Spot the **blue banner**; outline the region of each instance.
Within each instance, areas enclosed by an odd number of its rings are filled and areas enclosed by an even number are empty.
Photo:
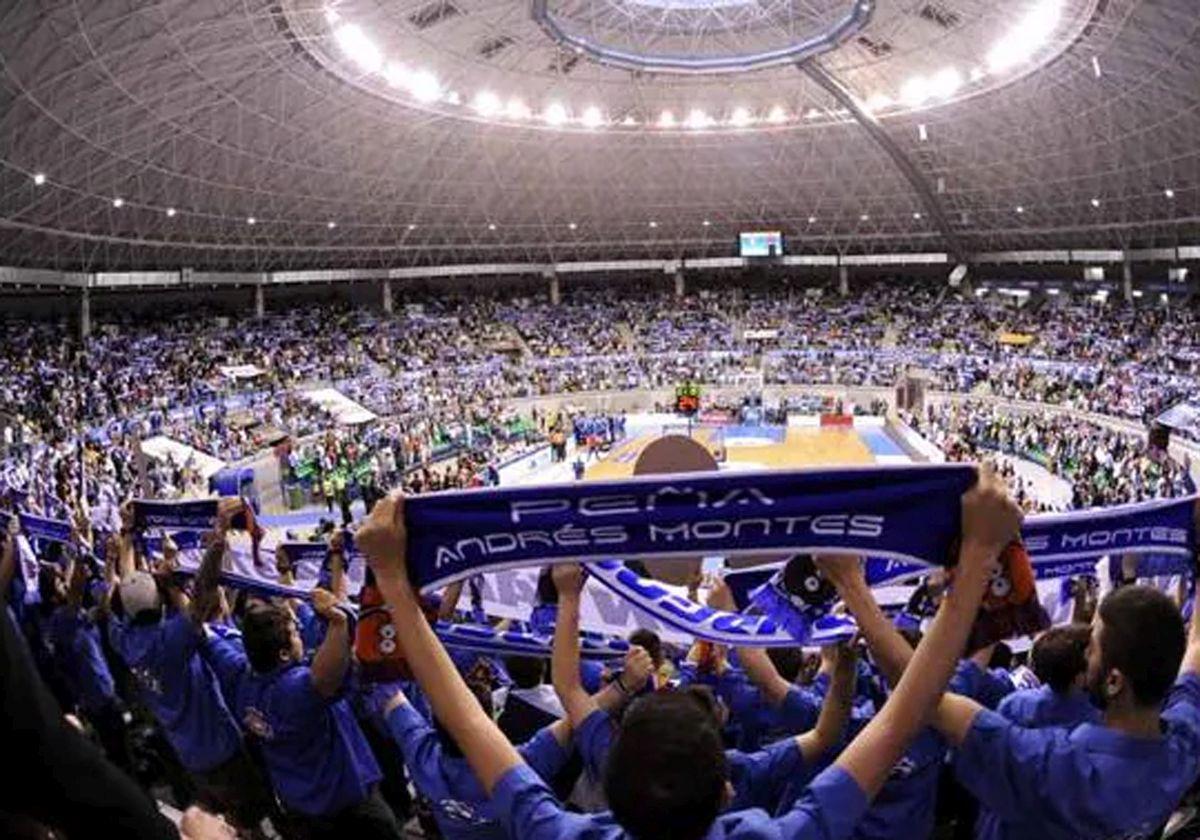
[[[1194,568],[1193,557],[1196,550],[1196,518],[1197,495],[1179,499],[1156,500],[1105,508],[1028,516],[1022,524],[1022,539],[1037,578],[1044,580],[1094,573],[1096,560],[1104,556],[1119,557],[1124,554],[1149,555],[1139,566],[1139,575],[1178,574]],[[913,579],[926,572],[926,567],[916,563],[871,557],[865,561],[864,572],[869,585],[876,586]],[[766,582],[780,562],[762,566],[728,571],[724,577],[740,607],[748,602],[750,591]]]
[[[31,539],[67,544],[70,540],[72,527],[69,522],[42,517],[22,512],[18,517],[22,532]]]
[[[134,524],[137,529],[160,528],[176,530],[209,530],[213,527],[217,512],[219,499],[214,498],[209,499],[176,501],[134,500]]]
[[[845,551],[941,565],[960,531],[961,495],[975,483],[975,467],[952,464],[854,469],[658,476],[579,484],[455,491],[406,499],[409,573],[419,590],[430,591],[481,572],[546,563],[619,558],[725,556],[762,552],[811,553]]]

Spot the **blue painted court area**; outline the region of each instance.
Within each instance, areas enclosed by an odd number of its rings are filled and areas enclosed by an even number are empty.
[[[905,456],[907,452],[882,428],[856,428],[857,433],[875,456]]]

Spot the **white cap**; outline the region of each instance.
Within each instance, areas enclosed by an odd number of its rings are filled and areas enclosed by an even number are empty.
[[[126,615],[132,618],[145,611],[158,611],[161,607],[161,603],[156,582],[150,573],[143,571],[133,571],[122,578],[119,585],[120,596]]]

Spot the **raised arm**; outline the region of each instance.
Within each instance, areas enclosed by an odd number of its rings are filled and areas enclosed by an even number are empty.
[[[327,620],[328,626],[325,637],[314,656],[311,667],[311,674],[315,690],[323,697],[332,698],[340,691],[351,663],[351,650],[349,634],[349,621],[345,612],[339,607],[336,595],[326,590],[314,589],[312,593],[313,607],[318,614]]]
[[[1200,586],[1196,586],[1196,592],[1193,596],[1193,607],[1187,646],[1181,665],[1180,674],[1200,674],[1200,599]],[[1200,543],[1200,500],[1197,500],[1195,513],[1196,525],[1195,529],[1196,539]],[[1195,559],[1200,562],[1200,547],[1198,547],[1195,554]]]
[[[337,530],[331,538],[329,547],[330,557],[330,577],[331,591],[340,603],[347,600],[347,587],[345,570],[346,566],[346,561],[344,545],[344,535],[342,530]]]
[[[853,702],[857,670],[857,657],[853,644],[843,644],[834,648],[832,653],[833,663],[830,685],[822,704],[820,713],[813,729],[797,737],[796,741],[803,756],[805,765],[810,766],[816,765],[824,754],[837,745],[841,738],[848,720]]]
[[[860,633],[866,641],[880,670],[890,686],[897,686],[913,654],[912,648],[883,612],[866,582],[860,561],[853,556],[828,556],[817,558],[816,563],[821,572],[836,588],[840,597],[858,624]]]
[[[357,535],[357,542],[367,556],[381,591],[392,610],[397,637],[409,666],[429,700],[435,714],[457,743],[483,787],[490,795],[501,777],[510,769],[523,763],[518,753],[470,691],[422,614],[418,599],[407,578],[403,497],[395,495],[379,501]]]
[[[584,583],[583,570],[576,564],[559,564],[552,569],[552,577],[559,594],[553,641],[551,670],[554,687],[572,728],[579,729],[588,716],[599,708],[596,701],[584,690],[580,674],[579,631],[581,594]],[[610,690],[620,691],[610,684]]]
[[[438,619],[444,621],[450,621],[454,618],[464,585],[464,581],[458,581],[451,584],[444,589],[442,595],[442,599],[438,608]]]
[[[913,655],[896,688],[879,713],[837,759],[836,764],[850,774],[869,797],[873,797],[883,785],[893,765],[916,734],[926,723],[943,693],[966,642],[992,568],[1006,545],[1019,535],[1020,511],[1008,496],[1002,483],[988,471],[981,471],[978,484],[963,497],[963,539],[953,587],[944,600],[933,625]]]

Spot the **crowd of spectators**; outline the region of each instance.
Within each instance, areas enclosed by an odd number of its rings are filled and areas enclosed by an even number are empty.
[[[511,399],[557,393],[673,387],[680,382],[738,386],[750,370],[766,385],[891,386],[908,369],[927,373],[932,389],[993,395],[1066,406],[1143,422],[1182,397],[1195,395],[1200,377],[1200,315],[1190,308],[1132,307],[1064,295],[1017,307],[1010,297],[963,295],[938,284],[896,282],[866,285],[846,299],[822,288],[776,295],[754,290],[700,291],[681,300],[641,288],[568,292],[559,306],[526,295],[416,296],[393,315],[335,304],[282,310],[259,320],[200,311],[157,313],[153,318],[105,317],[85,345],[75,341],[69,324],[7,320],[0,341],[0,443],[7,482],[28,490],[33,508],[49,509],[82,493],[90,504],[127,494],[135,479],[159,495],[183,495],[204,485],[195,463],[140,463],[137,441],[160,434],[228,463],[253,455],[284,436],[299,441],[337,425],[326,412],[302,396],[312,387],[334,387],[381,418],[370,439],[387,439],[402,470],[431,462],[446,440],[472,438],[484,464],[512,451],[510,436],[494,433],[511,419]],[[1025,346],[1004,343],[1005,332],[1029,338]]]

